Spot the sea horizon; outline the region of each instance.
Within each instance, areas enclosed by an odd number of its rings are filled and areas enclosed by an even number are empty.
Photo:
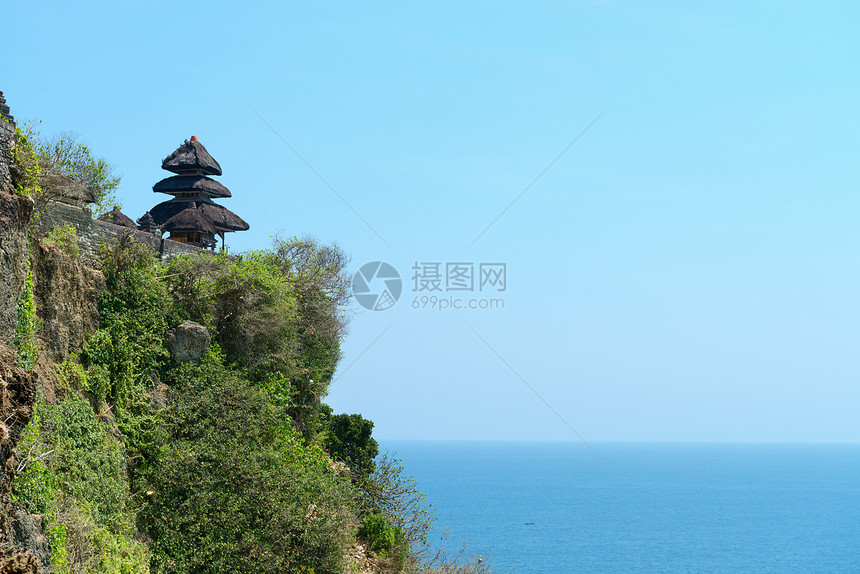
[[[547,574],[558,572],[610,573],[625,572],[860,572],[860,554],[854,542],[860,537],[860,443],[780,443],[668,441],[591,441],[600,458],[579,441],[433,440],[380,441],[380,448],[401,460],[407,475],[413,476],[436,512],[437,524],[432,537],[438,542],[448,530],[455,541],[462,540],[497,573]]]
[[[860,445],[860,440],[830,441],[774,441],[718,440],[663,440],[608,439],[587,441],[590,446],[605,444],[688,444],[693,445],[697,444],[706,445],[792,445]],[[587,449],[588,445],[576,440],[552,439],[508,439],[434,438],[376,438],[380,446],[389,443],[403,443],[410,442],[433,443],[535,443],[560,444],[579,444]]]

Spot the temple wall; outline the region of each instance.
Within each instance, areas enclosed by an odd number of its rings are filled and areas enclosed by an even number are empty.
[[[201,249],[192,245],[164,239],[157,235],[93,219],[89,209],[57,202],[50,202],[41,213],[38,224],[46,234],[53,226],[63,226],[72,225],[76,228],[81,261],[87,266],[98,267],[99,260],[98,255],[99,246],[112,241],[124,235],[131,234],[135,240],[148,246],[164,262],[178,255],[201,253]],[[12,163],[11,154],[15,140],[15,125],[2,91],[0,91],[0,167],[0,193],[12,193],[12,180],[10,169]],[[5,232],[11,230],[10,223],[0,218],[0,268],[5,254],[4,240]],[[31,211],[33,202],[27,199]],[[2,198],[8,203],[13,198]]]
[[[50,227],[72,225],[76,228],[81,260],[87,266],[98,267],[98,254],[99,246],[112,241],[127,234],[131,234],[135,240],[148,246],[164,262],[178,255],[200,253],[201,249],[194,246],[161,238],[157,235],[93,219],[89,209],[60,203],[50,203],[47,207],[44,217],[47,221],[42,224]]]

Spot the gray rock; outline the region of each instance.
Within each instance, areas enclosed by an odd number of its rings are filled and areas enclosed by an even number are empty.
[[[199,361],[208,350],[211,338],[206,327],[198,323],[190,321],[185,321],[170,331],[165,340],[165,346],[170,353],[173,364],[178,365],[183,363]]]
[[[14,532],[14,542],[17,547],[22,549],[27,553],[32,553],[42,570],[48,573],[50,564],[50,549],[48,541],[43,531],[42,516],[38,515],[32,515],[23,509],[15,509],[11,517],[11,521]],[[24,558],[25,564],[30,562]]]

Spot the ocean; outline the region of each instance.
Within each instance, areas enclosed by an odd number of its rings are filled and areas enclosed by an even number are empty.
[[[498,574],[619,573],[845,573],[860,572],[860,445],[643,443],[596,443],[600,458],[578,442],[459,442],[383,441],[379,448],[402,460],[407,473],[416,479],[437,512],[437,540],[445,527],[455,539],[461,539]]]

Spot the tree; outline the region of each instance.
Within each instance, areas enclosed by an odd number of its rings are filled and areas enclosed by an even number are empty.
[[[115,194],[121,178],[114,174],[114,168],[105,159],[94,156],[87,145],[80,141],[80,136],[72,132],[62,132],[49,140],[36,140],[36,148],[42,173],[49,173],[53,170],[57,171],[86,188],[94,196],[96,206],[95,215],[101,215],[119,206]]]
[[[227,361],[286,403],[295,426],[309,442],[321,431],[319,416],[321,405],[341,356],[340,341],[346,331],[347,319],[344,308],[350,294],[350,279],[346,269],[348,258],[337,245],[324,246],[309,238],[286,240],[276,237],[273,250],[246,253],[235,260],[218,253],[172,259],[164,275],[165,282],[176,303],[181,319],[190,319],[207,325],[225,354]]]
[[[364,418],[359,414],[339,414],[328,417],[328,427],[324,444],[333,458],[345,463],[350,467],[354,482],[364,483],[375,468],[374,459],[378,453],[378,443],[372,436],[373,422]]]
[[[152,539],[153,572],[227,573],[231,572],[286,573],[311,572],[330,574],[343,572],[343,559],[349,543],[354,540],[356,493],[347,477],[337,473],[323,450],[304,444],[283,417],[282,408],[272,403],[258,387],[224,365],[223,358],[211,353],[199,365],[185,364],[172,371],[168,381],[176,396],[161,416],[161,423],[169,435],[159,461],[145,470],[139,483],[141,491],[151,493],[140,517]]]

